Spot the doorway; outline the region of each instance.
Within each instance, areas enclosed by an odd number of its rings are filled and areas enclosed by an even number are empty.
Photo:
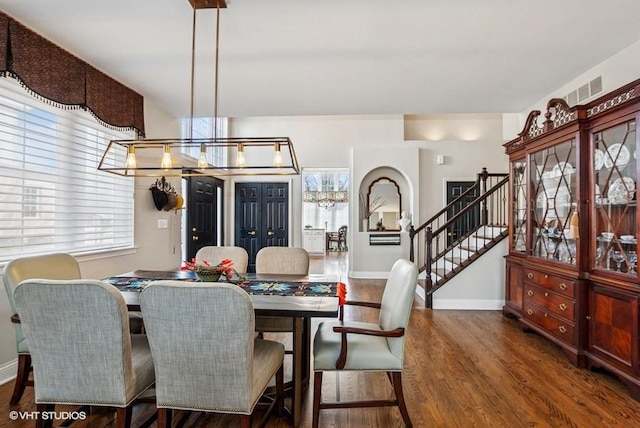
[[[459,238],[476,229],[480,223],[480,213],[479,206],[475,207],[453,223],[449,228],[447,236],[447,245],[449,246]],[[448,205],[477,183],[474,181],[447,181],[446,188],[446,204]],[[479,196],[477,190],[470,193],[447,210],[447,219],[451,218],[461,211]]]
[[[184,237],[185,247],[184,252],[185,260],[193,259],[199,249],[205,246],[213,246],[222,245],[224,238],[223,214],[224,210],[223,202],[224,188],[224,181],[216,178],[195,176],[187,178],[185,183],[186,191],[182,193],[186,195],[186,219],[184,231]]]
[[[255,256],[262,247],[271,246],[288,246],[289,228],[289,187],[288,183],[267,182],[269,183],[236,183],[235,190],[235,245],[242,247],[246,250],[249,256],[247,272],[255,272]]]

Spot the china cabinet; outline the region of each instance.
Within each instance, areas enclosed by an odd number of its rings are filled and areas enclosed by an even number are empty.
[[[639,214],[637,209],[636,186],[638,176],[636,124],[640,118],[640,79],[584,105],[570,107],[561,99],[550,100],[544,115],[539,111],[530,112],[522,133],[504,145],[510,160],[510,234],[509,253],[506,257],[506,282],[504,315],[517,317],[522,329],[536,332],[560,346],[575,366],[607,369],[627,384],[633,396],[640,401],[640,278],[637,265]]]

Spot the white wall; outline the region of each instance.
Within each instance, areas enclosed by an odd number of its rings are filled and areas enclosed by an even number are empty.
[[[599,76],[602,76],[603,90],[597,97],[616,89],[640,78],[640,41],[638,41],[615,55],[580,75],[571,81],[539,100],[521,113],[521,118],[520,129],[521,131],[528,115],[531,110],[537,109],[543,112],[542,119],[543,120],[547,102],[552,98],[563,97],[570,92],[587,83]]]
[[[378,146],[400,141],[403,132],[402,115],[391,116],[381,115],[379,116],[339,116],[263,117],[230,119],[229,124],[229,135],[233,137],[288,137],[293,141],[300,168],[349,168],[351,164],[351,148],[356,147]],[[290,205],[292,209],[290,228],[292,232],[291,246],[302,246],[302,197],[301,176],[294,176],[290,178],[260,177],[259,181],[280,181],[291,180]],[[235,182],[246,181],[257,181],[253,178],[237,178],[229,181],[230,185],[226,186],[227,198],[227,206],[230,210],[233,205],[233,190]],[[229,217],[226,223],[228,243],[233,243],[233,219],[232,212],[228,211]],[[358,226],[356,222],[350,229]]]
[[[418,224],[443,206],[445,179],[473,178],[486,166],[490,172],[508,172],[508,162],[502,146],[502,115],[440,115],[403,117],[399,116],[302,117],[233,119],[229,122],[230,137],[287,136],[292,138],[301,168],[328,168],[349,167],[351,174],[352,195],[357,195],[360,183],[370,170],[381,167],[392,167],[406,178],[409,189],[403,189],[403,208],[411,212],[414,223]],[[369,246],[369,233],[360,233],[356,199],[351,205],[349,241],[350,275],[361,277],[384,277],[395,259],[408,256],[408,235],[403,233],[401,246]],[[302,246],[301,184],[300,177],[293,177],[292,182],[292,246]],[[445,165],[436,165],[436,155],[445,155]],[[231,221],[227,221],[227,236],[232,237]],[[405,141],[408,138],[421,141]],[[233,201],[231,192],[228,200]]]

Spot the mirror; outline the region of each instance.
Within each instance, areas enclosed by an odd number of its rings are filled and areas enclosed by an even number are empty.
[[[370,214],[368,222],[368,230],[375,231],[399,231],[400,229],[398,222],[400,218],[401,196],[398,184],[393,180],[387,177],[381,177],[371,183],[367,197],[367,204]]]

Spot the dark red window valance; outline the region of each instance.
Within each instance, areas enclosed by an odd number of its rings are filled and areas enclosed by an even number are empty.
[[[142,96],[19,23],[0,11],[0,75],[14,77],[35,96],[45,101],[63,108],[81,108],[87,110],[102,124],[110,128],[136,130],[140,137],[144,137],[144,117]]]

